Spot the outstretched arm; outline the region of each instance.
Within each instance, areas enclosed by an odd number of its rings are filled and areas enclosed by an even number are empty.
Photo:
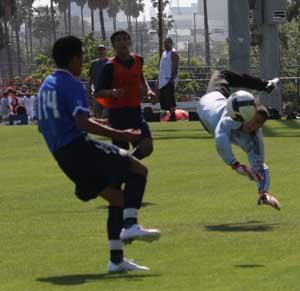
[[[270,183],[270,179],[268,166],[264,163],[264,147],[262,131],[260,128],[255,135],[251,136],[251,140],[252,144],[250,147],[248,153],[247,151],[248,156],[248,160],[252,169],[259,173],[259,174],[264,178],[257,182],[258,193],[264,192],[268,192],[269,191]]]
[[[82,114],[77,114],[75,117],[77,127],[82,130],[89,133],[107,137],[109,138],[132,142],[136,141],[136,140],[140,139],[141,135],[141,131],[139,130],[130,129],[124,130],[117,130],[105,125],[101,122],[99,122],[99,120],[91,118],[88,114],[84,113],[80,113]]]

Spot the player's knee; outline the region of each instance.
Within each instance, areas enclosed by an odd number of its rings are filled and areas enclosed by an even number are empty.
[[[150,156],[153,151],[153,145],[152,143],[148,143],[146,144],[141,148],[143,153],[144,158],[145,157]]]
[[[148,176],[148,170],[146,166],[144,165],[138,160],[136,158],[132,158],[130,168],[131,173],[140,175],[146,177]]]

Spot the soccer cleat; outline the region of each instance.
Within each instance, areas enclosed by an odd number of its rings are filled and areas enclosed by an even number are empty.
[[[124,273],[128,271],[146,271],[150,270],[149,268],[145,266],[141,266],[133,262],[133,260],[130,260],[125,258],[118,264],[117,264],[111,261],[109,261],[107,268],[108,273]]]
[[[124,227],[121,231],[120,235],[120,239],[126,244],[126,243],[130,243],[134,240],[140,240],[144,241],[151,242],[155,240],[158,240],[160,236],[160,231],[156,229],[147,229],[137,224],[135,224],[130,227],[126,229]]]
[[[279,78],[275,78],[273,79],[268,81],[266,88],[267,92],[270,93],[275,89],[278,89],[280,83],[280,79]]]
[[[282,209],[281,208],[280,204],[276,198],[271,195],[267,193],[262,193],[259,198],[257,202],[258,205],[264,205],[262,204],[269,205],[274,208],[278,210]]]

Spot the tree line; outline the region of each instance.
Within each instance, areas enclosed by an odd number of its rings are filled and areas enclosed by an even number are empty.
[[[104,10],[112,21],[113,29],[117,30],[117,15],[122,11],[126,15],[127,25],[127,29],[134,38],[138,38],[139,31],[146,31],[146,27],[137,21],[139,17],[144,11],[144,0],[50,0],[50,5],[36,7],[35,0],[1,0],[0,5],[0,64],[1,62],[1,49],[2,51],[2,60],[5,59],[7,64],[7,70],[11,78],[16,75],[22,75],[21,66],[27,64],[32,64],[36,54],[40,52],[48,53],[54,41],[60,36],[73,34],[83,37],[90,33],[94,35],[96,31],[100,31],[100,36],[104,42],[107,38],[104,17]],[[172,26],[173,19],[164,13],[165,35]],[[80,17],[75,18],[72,14],[72,2],[80,7]],[[83,13],[84,7],[88,7],[90,11],[90,21],[85,21]],[[158,22],[157,17],[153,17],[151,21],[153,30],[157,31]],[[158,0],[151,0],[153,7],[157,7]],[[95,27],[96,17],[99,19],[100,27]],[[165,0],[162,2],[165,8],[169,1]]]

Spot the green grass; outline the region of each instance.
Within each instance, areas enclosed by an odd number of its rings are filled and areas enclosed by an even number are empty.
[[[16,127],[0,127],[0,291],[96,290],[141,291],[149,290],[180,291],[200,290],[237,291],[300,291],[300,254],[299,250],[300,232],[300,197],[299,193],[300,153],[299,143],[300,123],[296,121],[269,121],[265,128],[266,161],[270,168],[271,178],[271,190],[282,204],[282,211],[278,212],[266,206],[256,207],[257,192],[255,184],[236,174],[222,163],[215,150],[213,141],[197,122],[160,123],[152,124],[155,148],[152,156],[144,161],[149,169],[149,179],[144,201],[146,202],[140,213],[140,221],[147,226],[159,227],[163,234],[159,242],[151,244],[136,243],[126,248],[126,256],[152,268],[150,272],[110,276],[105,274],[108,255],[106,237],[106,213],[105,204],[101,199],[86,203],[81,202],[73,196],[73,186],[61,172],[50,155],[40,135],[34,126]],[[246,157],[234,148],[241,161],[246,161]]]

